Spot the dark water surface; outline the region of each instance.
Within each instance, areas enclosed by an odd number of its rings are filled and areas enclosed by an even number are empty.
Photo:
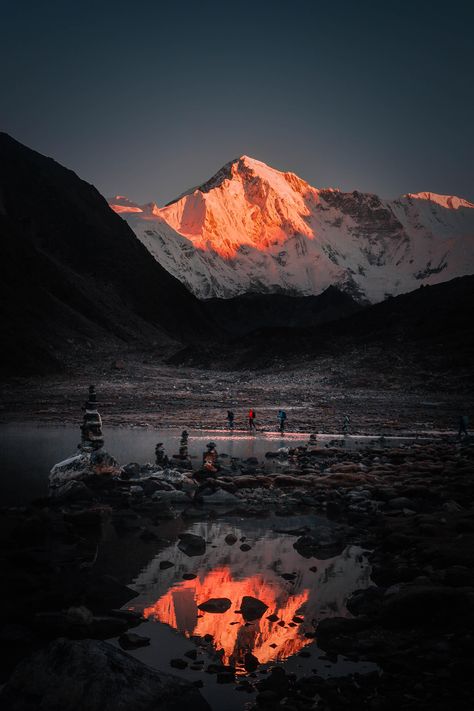
[[[75,453],[80,439],[79,427],[71,426],[16,424],[0,425],[0,505],[10,506],[27,504],[33,499],[46,496],[48,492],[48,474],[53,465]],[[209,440],[216,442],[218,453],[241,458],[256,457],[261,461],[267,451],[275,451],[281,447],[292,447],[308,443],[309,433],[256,432],[219,430],[189,430],[189,454],[199,463]],[[156,430],[139,427],[116,428],[105,428],[105,449],[123,465],[132,462],[145,463],[154,461],[154,450],[157,442],[163,442],[166,453],[170,456],[178,452],[181,429]],[[380,438],[373,436],[347,436],[328,434],[318,434],[318,443],[323,446],[332,442],[337,442],[349,449],[381,444]],[[385,437],[384,446],[396,445],[414,440],[408,437]]]
[[[292,547],[298,536],[278,533],[274,530],[334,525],[325,519],[314,516],[294,516],[289,518],[244,519],[235,517],[193,523],[186,531],[202,536],[207,542],[206,552],[202,556],[190,557],[178,549],[175,541],[159,546],[159,550],[128,583],[140,594],[125,607],[141,611],[148,620],[132,631],[151,638],[150,645],[131,652],[137,658],[163,672],[171,672],[191,681],[202,680],[204,685],[201,691],[215,710],[243,710],[253,695],[235,689],[235,684],[218,684],[215,674],[205,672],[208,663],[219,662],[235,666],[239,677],[247,676],[243,665],[245,653],[250,652],[260,661],[255,677],[260,679],[273,664],[283,664],[286,670],[299,676],[316,673],[321,676],[337,676],[354,672],[362,673],[375,670],[375,664],[350,661],[342,657],[330,661],[306,633],[313,633],[319,621],[327,617],[348,615],[345,602],[352,592],[370,585],[370,568],[364,551],[356,545],[345,546],[339,555],[323,560],[304,558]],[[260,599],[268,608],[261,619],[247,624],[238,612],[244,595]],[[230,608],[224,613],[202,613],[197,606],[215,596],[231,600]],[[192,661],[182,655],[194,648],[205,665],[200,669],[191,669]],[[180,657],[189,663],[184,671],[171,667],[169,661]],[[238,538],[236,544],[228,545],[224,539],[231,532]],[[159,564],[163,561],[173,562],[173,567],[162,570]],[[242,537],[251,548],[247,552],[240,549]],[[183,580],[184,573],[196,574],[195,580]],[[268,615],[276,614],[279,620],[268,620]],[[281,574],[292,574],[292,580],[285,579]]]
[[[12,424],[0,426],[0,492],[2,505],[16,505],[25,504],[36,498],[46,496],[48,492],[48,475],[52,466],[76,452],[80,437],[79,427],[70,426],[41,426]],[[236,432],[232,434],[226,430],[200,431],[189,430],[189,454],[200,462],[206,443],[212,439],[217,445],[219,453],[226,453],[230,456],[263,458],[266,451],[288,446],[293,446],[307,442],[308,434],[290,434],[282,436],[276,433],[258,433]],[[175,429],[163,430],[136,428],[105,428],[105,447],[122,465],[134,461],[141,463],[154,462],[154,450],[157,442],[163,442],[166,453],[170,455],[178,453],[181,430]]]

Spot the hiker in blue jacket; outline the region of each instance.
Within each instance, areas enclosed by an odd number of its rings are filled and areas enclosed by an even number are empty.
[[[277,418],[279,422],[279,429],[280,433],[284,433],[285,425],[287,417],[286,413],[284,410],[280,409],[278,412]]]

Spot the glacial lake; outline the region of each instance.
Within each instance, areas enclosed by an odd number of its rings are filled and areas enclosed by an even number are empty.
[[[47,496],[49,471],[54,464],[65,459],[75,453],[80,439],[79,426],[16,424],[0,425],[0,505],[7,506],[24,505],[36,498]],[[250,432],[237,430],[189,430],[188,451],[198,467],[207,443],[212,440],[216,443],[218,453],[244,459],[252,457],[263,460],[266,452],[306,444],[309,439],[309,433]],[[105,427],[104,432],[106,449],[123,465],[130,462],[153,463],[155,446],[159,442],[163,442],[166,455],[171,456],[178,452],[181,430],[134,427]],[[318,435],[318,443],[323,446],[335,441],[349,449],[380,444],[380,438],[375,436],[344,436],[337,434]],[[409,437],[385,437],[384,446],[395,445],[414,440]]]
[[[22,505],[48,494],[48,474],[53,465],[75,453],[80,439],[79,427],[46,425],[42,426],[13,424],[0,426],[0,469],[1,473],[0,494],[1,505]],[[262,460],[267,451],[307,443],[309,434],[295,434],[263,433],[251,434],[245,431],[231,433],[227,430],[189,430],[188,451],[198,467],[209,440],[215,441],[219,453],[242,458],[256,457]],[[166,454],[170,456],[178,452],[181,430],[173,429],[158,431],[153,428],[104,428],[105,447],[121,464],[154,462],[154,452],[157,442],[163,442]]]

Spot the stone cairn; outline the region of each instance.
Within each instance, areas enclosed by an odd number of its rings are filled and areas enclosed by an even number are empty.
[[[158,442],[155,448],[155,461],[156,465],[164,468],[168,466],[169,460],[164,450],[164,445],[162,442]]]
[[[216,448],[216,444],[213,442],[209,442],[206,446],[206,450],[203,454],[203,468],[210,473],[214,473],[218,471],[218,454]]]
[[[97,397],[95,392],[95,388],[92,384],[89,388],[88,400],[85,402],[84,407],[85,412],[83,422],[81,426],[81,442],[78,448],[84,451],[93,451],[101,449],[104,444],[104,439],[102,431],[102,422],[101,417],[97,409]]]
[[[189,458],[188,449],[188,445],[189,433],[185,430],[184,429],[181,435],[179,453],[179,457],[184,460]]]
[[[185,471],[192,470],[192,464],[191,459],[189,455],[188,448],[188,443],[189,435],[187,431],[183,430],[181,435],[179,447],[179,452],[172,456],[172,465],[181,471]]]

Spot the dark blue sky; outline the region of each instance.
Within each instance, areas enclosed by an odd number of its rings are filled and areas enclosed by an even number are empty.
[[[106,195],[121,193],[139,201],[155,199],[160,205],[212,175],[225,162],[244,153],[280,169],[291,170],[315,185],[374,191],[386,197],[423,190],[454,194],[474,200],[474,97],[473,2],[413,0],[409,2],[277,0],[146,2],[60,0],[40,2],[3,2],[0,25],[0,58],[3,71],[0,98],[1,127],[19,140],[71,168]]]

